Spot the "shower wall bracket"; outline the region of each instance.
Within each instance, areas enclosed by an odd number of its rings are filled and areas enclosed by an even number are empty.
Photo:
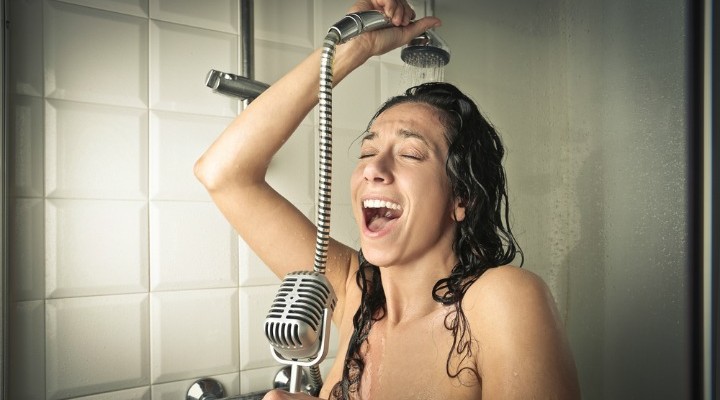
[[[214,92],[236,97],[245,100],[253,100],[269,87],[267,84],[242,76],[211,69],[206,78],[206,86],[210,87]]]
[[[214,69],[210,70],[206,78],[206,86],[212,88],[214,92],[236,97],[246,101],[245,105],[261,94],[270,85],[254,80],[254,13],[253,0],[240,0],[240,14],[241,64],[241,75],[231,73],[218,71]]]

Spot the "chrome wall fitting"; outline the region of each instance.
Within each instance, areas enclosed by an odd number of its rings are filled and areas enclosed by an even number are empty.
[[[186,400],[214,400],[223,398],[225,395],[224,389],[221,383],[211,378],[204,378],[194,382],[188,390]]]

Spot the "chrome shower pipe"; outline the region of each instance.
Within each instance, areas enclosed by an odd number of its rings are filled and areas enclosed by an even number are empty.
[[[246,77],[252,80],[254,79],[254,4],[253,0],[241,0],[240,5],[241,51],[242,56],[241,59],[241,74]]]
[[[243,108],[247,106],[249,102],[258,96],[270,85],[254,80],[254,11],[253,0],[241,0],[240,5],[241,53],[241,58],[240,75],[214,70],[210,70],[206,78],[206,86],[210,87],[215,92],[243,99]]]
[[[423,16],[435,16],[435,1],[433,0],[426,0],[424,1],[425,15]]]

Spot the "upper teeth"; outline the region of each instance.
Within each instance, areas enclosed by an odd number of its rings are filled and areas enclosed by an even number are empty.
[[[388,201],[373,199],[363,200],[363,206],[366,208],[385,208],[397,210],[401,209],[400,205]]]

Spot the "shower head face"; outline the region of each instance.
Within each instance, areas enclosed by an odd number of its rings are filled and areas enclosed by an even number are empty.
[[[450,54],[443,49],[430,46],[409,46],[401,50],[401,59],[407,64],[415,67],[422,68],[444,67],[449,62]]]
[[[424,68],[443,67],[449,63],[450,57],[450,53],[449,48],[439,35],[430,30],[415,38],[401,49],[401,58],[405,63],[418,68]]]

